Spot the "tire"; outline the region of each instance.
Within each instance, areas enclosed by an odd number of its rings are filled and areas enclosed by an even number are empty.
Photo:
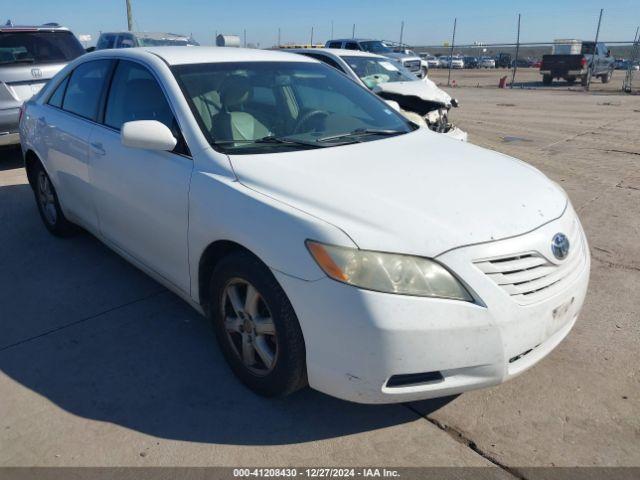
[[[257,394],[268,397],[289,395],[307,385],[306,354],[303,336],[295,313],[285,293],[271,272],[260,260],[247,252],[236,252],[222,259],[215,268],[210,279],[211,306],[208,310],[221,349],[232,371],[245,385]],[[249,294],[251,287],[258,295]]]
[[[428,75],[428,69],[425,67],[421,67],[422,78],[426,78]]]
[[[34,166],[33,176],[34,180],[33,189],[38,210],[41,218],[45,226],[51,234],[60,237],[67,237],[77,233],[78,227],[67,220],[61,208],[56,191],[47,173],[41,163],[37,162]]]
[[[566,80],[569,85],[571,85],[575,84],[576,80],[576,77],[570,77],[566,78]]]
[[[552,84],[553,78],[551,75],[543,75],[543,84],[546,86],[548,86]]]
[[[586,87],[588,83],[588,74],[586,74],[581,77],[581,85]]]
[[[603,84],[609,83],[610,79],[611,80],[613,73],[613,71],[611,70],[607,72],[607,74],[601,76],[601,80]]]

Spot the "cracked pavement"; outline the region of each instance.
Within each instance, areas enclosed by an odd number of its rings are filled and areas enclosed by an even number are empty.
[[[171,293],[115,255],[87,233],[66,241],[51,237],[42,226],[16,151],[0,150],[0,356],[0,466],[242,466],[328,465],[345,466],[486,466],[492,478],[535,478],[534,466],[640,466],[640,241],[640,98],[550,90],[537,91],[460,88],[454,92],[462,106],[451,115],[475,143],[521,158],[543,171],[567,190],[586,230],[593,257],[591,283],[583,313],[571,334],[552,354],[527,373],[503,385],[447,399],[388,406],[365,406],[346,403],[307,389],[287,399],[267,400],[255,396],[237,382],[222,360],[207,322]]]

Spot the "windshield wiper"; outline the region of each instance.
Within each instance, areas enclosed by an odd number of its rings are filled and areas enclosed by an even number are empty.
[[[324,142],[343,139],[344,138],[363,136],[374,135],[393,136],[402,134],[406,132],[400,130],[386,129],[371,129],[369,128],[365,129],[361,128],[362,129],[356,129],[350,132],[318,138],[315,142]]]
[[[225,140],[213,142],[217,145],[229,145],[239,143],[244,144],[248,143],[253,144],[283,144],[303,146],[315,148],[322,148],[323,146],[313,142],[307,142],[286,137],[279,137],[271,135],[256,139]]]

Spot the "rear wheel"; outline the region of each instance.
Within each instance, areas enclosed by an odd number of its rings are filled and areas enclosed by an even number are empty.
[[[581,85],[583,86],[587,86],[588,82],[588,74],[586,74],[581,77]]]
[[[233,371],[245,385],[258,394],[265,396],[285,396],[307,385],[304,339],[296,315],[286,295],[269,269],[253,255],[239,251],[221,260],[212,273],[210,288],[212,303],[209,310],[219,344],[226,359]]]
[[[566,78],[567,83],[570,83],[568,84],[573,85],[576,81],[576,77],[570,77]]]
[[[67,220],[62,211],[56,191],[47,173],[39,162],[34,167],[34,177],[35,181],[33,187],[37,205],[41,218],[47,229],[54,235],[62,237],[68,236],[77,232],[77,227],[72,223]]]
[[[607,72],[608,73],[601,76],[601,80],[603,84],[609,83],[610,79],[611,80],[613,73],[612,69]]]
[[[547,86],[552,84],[553,78],[551,75],[543,75],[543,84]]]

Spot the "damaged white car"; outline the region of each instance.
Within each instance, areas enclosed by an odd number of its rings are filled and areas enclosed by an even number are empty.
[[[450,108],[458,106],[458,102],[428,78],[420,79],[391,59],[381,56],[365,52],[340,49],[324,49],[296,49],[292,51],[321,61],[339,70],[354,80],[370,89],[378,95],[386,100],[406,117],[414,123],[450,137],[467,142],[467,133],[451,123],[449,119]]]

